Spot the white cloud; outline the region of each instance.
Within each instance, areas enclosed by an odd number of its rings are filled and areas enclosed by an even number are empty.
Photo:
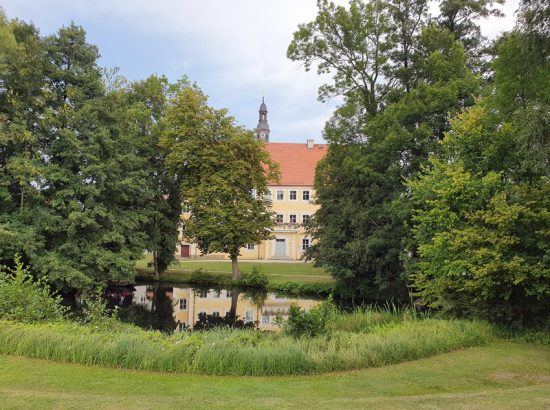
[[[130,70],[126,54],[133,50],[136,54],[143,46],[144,58],[136,62],[143,68],[139,72],[143,77],[149,73],[167,74],[174,79],[188,73],[210,96],[212,104],[218,107],[227,107],[240,123],[253,128],[257,120],[257,112],[263,88],[270,113],[273,140],[302,140],[313,137],[319,140],[324,123],[329,117],[335,104],[322,104],[316,101],[317,89],[323,80],[314,72],[306,73],[301,66],[286,59],[286,49],[298,24],[311,21],[316,16],[316,0],[203,0],[199,1],[181,0],[98,0],[94,1],[76,0],[49,0],[40,2],[29,0],[3,0],[9,16],[33,21],[46,33],[53,32],[61,25],[74,20],[85,27],[91,38],[97,38],[106,60],[120,66],[123,74]],[[504,19],[488,19],[482,23],[483,33],[492,38],[503,30],[512,28],[515,10],[519,0],[514,0],[503,7],[508,17]],[[101,30],[108,30],[110,38],[101,38]],[[117,44],[118,50],[109,49],[110,44]]]

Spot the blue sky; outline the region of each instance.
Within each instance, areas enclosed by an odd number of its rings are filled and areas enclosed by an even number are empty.
[[[186,75],[209,95],[211,105],[217,108],[227,108],[240,124],[248,128],[256,127],[262,94],[265,93],[272,142],[303,142],[310,137],[321,143],[324,123],[330,116],[337,101],[324,104],[317,101],[317,88],[324,81],[314,71],[306,72],[300,64],[286,59],[286,49],[298,24],[312,21],[316,14],[316,0],[116,0],[2,0],[1,5],[9,17],[35,22],[43,35],[52,33],[72,20],[86,29],[89,42],[98,45],[101,55],[100,64],[108,68],[119,67],[122,75],[132,80],[142,79],[151,74],[166,74],[172,81]],[[518,0],[512,0],[502,8],[507,16],[502,19],[490,19],[481,23],[483,33],[493,39],[500,31],[511,29],[513,25],[513,11],[517,8]]]

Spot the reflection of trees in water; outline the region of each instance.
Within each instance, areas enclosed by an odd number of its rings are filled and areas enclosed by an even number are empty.
[[[248,328],[252,329],[255,328],[255,322],[250,322],[246,323],[236,315],[232,316],[229,311],[224,317],[212,315],[204,314],[199,315],[199,319],[194,325],[194,330],[204,330],[216,328]]]
[[[124,299],[122,307],[125,307],[119,311],[119,317],[122,322],[131,323],[143,328],[158,330],[166,332],[173,332],[177,325],[173,316],[173,308],[171,299],[167,295],[172,292],[172,288],[166,288],[160,287],[159,283],[155,283],[147,287],[147,293],[151,293],[151,310],[144,306],[132,303],[133,295]]]
[[[193,327],[194,330],[202,330],[222,327],[231,328],[256,328],[256,322],[246,322],[236,314],[239,298],[243,290],[234,286],[233,288],[228,289],[231,293],[231,302],[230,309],[225,316],[203,314],[199,314],[198,320]],[[261,308],[267,297],[267,292],[263,291],[246,290],[244,293],[245,298],[249,299],[257,306]],[[204,294],[212,290],[220,292],[222,289],[213,289],[209,287],[198,287],[194,289],[196,294]]]
[[[250,290],[250,289],[245,291],[245,297],[249,300],[256,306],[261,309],[265,303],[266,300],[268,296],[268,294],[266,290]]]

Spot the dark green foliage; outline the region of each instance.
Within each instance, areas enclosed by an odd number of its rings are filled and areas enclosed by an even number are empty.
[[[55,322],[63,319],[67,310],[62,304],[61,296],[53,296],[45,280],[40,280],[36,281],[25,267],[18,256],[15,257],[15,267],[10,270],[0,270],[0,319],[24,322]]]
[[[180,206],[177,180],[165,172],[163,154],[158,147],[158,119],[163,115],[169,87],[166,81],[155,77],[129,87],[124,80],[100,69],[97,64],[98,48],[87,43],[84,30],[74,24],[62,28],[55,34],[41,38],[34,26],[17,21],[8,21],[2,13],[0,17],[0,80],[2,87],[0,94],[0,262],[13,267],[15,253],[21,253],[23,262],[60,289],[85,289],[111,281],[132,280],[134,276],[134,262],[147,247],[155,252],[157,272],[170,263],[175,247]]]
[[[410,248],[407,224],[410,217],[410,206],[405,200],[405,189],[402,179],[415,175],[431,153],[439,149],[438,142],[449,128],[449,116],[474,102],[474,96],[480,91],[479,82],[466,67],[466,52],[448,31],[428,24],[417,39],[417,62],[415,69],[421,81],[398,101],[390,105],[359,128],[362,138],[348,139],[348,122],[327,123],[325,131],[332,143],[326,156],[318,165],[315,184],[317,202],[320,206],[308,228],[316,240],[308,252],[316,263],[327,267],[337,281],[338,290],[345,295],[366,297],[372,300],[406,299],[406,283],[403,274],[402,256],[404,247]]]
[[[178,178],[167,170],[164,163],[167,153],[160,148],[161,120],[166,112],[169,97],[180,88],[188,85],[185,79],[175,84],[169,84],[165,77],[151,76],[145,80],[131,84],[129,92],[129,97],[136,120],[139,121],[139,135],[142,140],[139,146],[140,156],[146,159],[147,177],[145,183],[150,187],[147,191],[148,197],[143,203],[141,211],[146,219],[142,229],[146,234],[146,246],[153,254],[152,267],[157,280],[161,272],[165,271],[174,258],[178,236],[178,228],[181,216],[181,199]]]
[[[484,40],[478,22],[479,18],[486,18],[490,16],[497,16],[502,17],[503,13],[493,5],[497,4],[504,4],[504,0],[442,0],[439,4],[440,14],[438,18],[438,23],[443,27],[447,29],[453,34],[455,38],[463,43],[465,48],[470,51],[473,58],[473,65],[479,63],[479,59]]]
[[[494,63],[495,75],[494,92],[452,121],[452,128],[445,137],[440,154],[434,155],[420,178],[409,183],[415,210],[413,234],[418,242],[418,257],[412,257],[408,266],[414,287],[424,303],[458,315],[482,317],[520,327],[543,323],[548,320],[550,293],[550,196],[549,169],[550,137],[549,118],[550,72],[548,64],[548,49],[532,43],[532,33],[515,31],[502,37],[499,42],[497,58]],[[535,47],[540,54],[531,54]]]

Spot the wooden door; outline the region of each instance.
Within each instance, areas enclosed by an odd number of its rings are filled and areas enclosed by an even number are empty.
[[[181,245],[181,252],[180,254],[182,258],[189,258],[190,256],[190,245]]]

